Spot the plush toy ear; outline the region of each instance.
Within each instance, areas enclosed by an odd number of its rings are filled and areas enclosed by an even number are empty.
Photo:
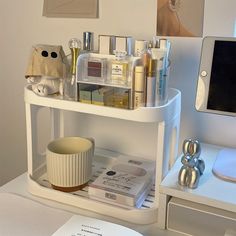
[[[200,146],[200,142],[199,144],[198,140],[186,139],[185,141],[184,139],[183,146],[183,151],[184,155],[189,155],[199,157],[201,151]]]

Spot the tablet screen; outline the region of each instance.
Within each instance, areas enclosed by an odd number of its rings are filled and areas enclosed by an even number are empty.
[[[236,112],[236,41],[226,41],[216,40],[214,46],[212,64],[210,80],[208,98],[207,105],[207,109],[223,111],[230,112]]]

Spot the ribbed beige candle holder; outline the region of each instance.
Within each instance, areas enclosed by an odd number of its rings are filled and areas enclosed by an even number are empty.
[[[84,187],[91,178],[92,170],[92,161],[94,153],[94,144],[93,140],[79,137],[65,137],[54,140],[48,144],[46,152],[47,171],[48,179],[54,189],[66,192],[76,191]]]

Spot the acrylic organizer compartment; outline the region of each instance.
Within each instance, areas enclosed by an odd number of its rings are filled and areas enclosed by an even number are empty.
[[[141,57],[126,56],[124,60],[118,61],[116,55],[109,55],[93,53],[85,53],[78,56],[77,62],[77,82],[91,83],[109,86],[128,88],[130,89],[132,88],[132,84],[134,73],[134,68],[137,64]],[[122,68],[118,67],[119,71],[118,73],[122,79],[123,76],[126,82],[118,82],[116,79],[113,81],[112,77],[114,77],[114,66],[117,64],[121,64]]]
[[[157,221],[159,192],[159,185],[165,175],[173,164],[177,156],[180,117],[181,95],[179,91],[175,89],[170,89],[169,94],[170,94],[168,103],[165,106],[148,108],[146,107],[140,107],[134,110],[120,109],[109,107],[93,105],[72,101],[64,100],[59,97],[55,96],[42,97],[37,95],[31,90],[30,85],[25,88],[25,102],[26,112],[27,134],[28,175],[28,185],[30,193],[45,198],[56,201],[76,207],[73,211],[80,212],[79,208],[118,218],[130,222],[140,224],[149,224]],[[51,130],[50,141],[58,137],[63,137],[65,128],[64,111],[77,112],[83,114],[87,114],[90,116],[98,116],[106,118],[110,118],[130,122],[136,122],[143,125],[153,123],[155,127],[155,136],[158,142],[155,142],[155,153],[153,153],[153,160],[156,166],[155,184],[141,207],[129,209],[93,200],[88,197],[87,188],[77,192],[67,193],[52,189],[48,182],[46,172],[46,156],[38,151],[38,143],[43,143],[39,136],[38,121],[42,119],[39,115],[42,109],[50,110],[50,115],[47,120]],[[120,153],[107,151],[106,147],[96,148],[95,156],[93,164],[93,179]]]
[[[93,104],[112,107],[127,109],[133,109],[133,86],[134,68],[138,63],[140,59],[139,57],[128,57],[124,60],[117,60],[117,57],[114,55],[108,55],[92,53],[86,53],[80,55],[77,60],[77,66],[78,100],[80,102]]]

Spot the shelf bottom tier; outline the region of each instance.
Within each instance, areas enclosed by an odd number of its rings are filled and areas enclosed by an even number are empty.
[[[97,213],[110,216],[127,221],[132,223],[143,224],[148,224],[153,223],[157,221],[157,202],[155,199],[155,186],[153,186],[140,208],[130,208],[118,206],[111,203],[106,203],[96,200],[90,198],[88,192],[88,185],[81,190],[76,191],[68,193],[60,191],[53,189],[48,181],[46,171],[46,166],[44,165],[35,172],[33,176],[29,175],[28,176],[29,191],[33,194],[41,197],[53,200],[87,210],[93,211]],[[91,178],[90,183],[92,182],[100,175],[110,162],[111,158],[96,155],[94,159],[93,166],[93,173]]]

